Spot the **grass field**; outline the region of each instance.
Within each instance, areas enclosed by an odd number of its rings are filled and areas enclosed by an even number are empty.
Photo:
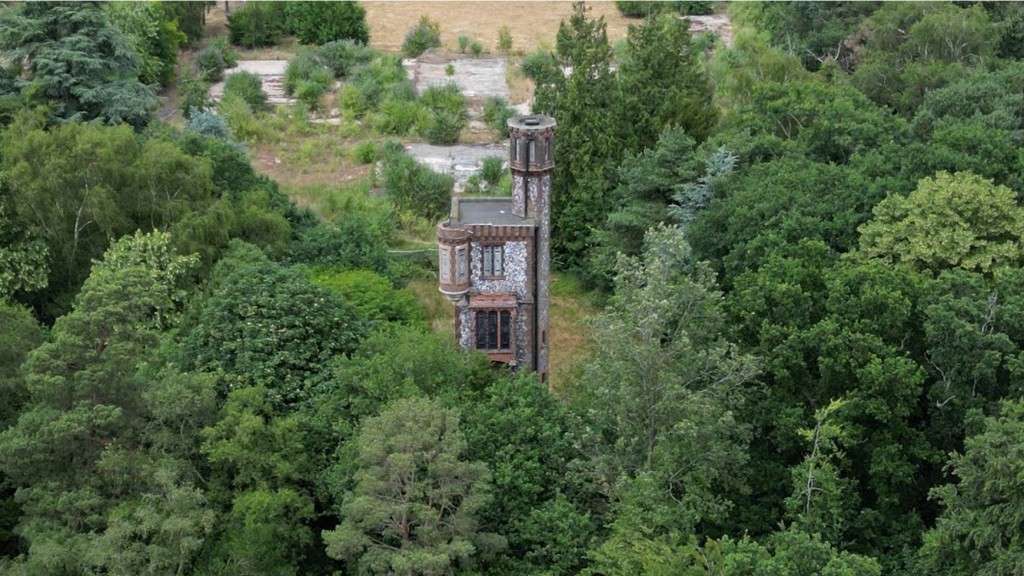
[[[457,48],[457,39],[461,34],[479,40],[488,51],[496,51],[499,28],[507,25],[513,38],[513,51],[528,51],[541,47],[553,47],[560,22],[571,13],[572,5],[569,1],[518,2],[512,1],[442,2],[427,2],[421,1],[399,2],[365,1],[366,15],[370,30],[370,44],[385,51],[398,51],[408,30],[424,15],[440,24],[442,44],[449,49]],[[613,2],[588,2],[593,16],[604,16],[607,23],[609,40],[613,42],[625,36],[630,21],[619,14]]]

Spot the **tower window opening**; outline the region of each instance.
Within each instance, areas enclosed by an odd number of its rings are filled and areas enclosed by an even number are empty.
[[[507,351],[511,350],[512,329],[511,314],[510,310],[478,310],[475,317],[476,325],[476,349],[487,351]]]

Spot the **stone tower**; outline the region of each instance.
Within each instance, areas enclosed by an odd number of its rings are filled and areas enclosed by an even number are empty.
[[[439,282],[441,291],[455,304],[455,334],[462,348],[483,350],[494,361],[538,372],[542,381],[547,382],[548,360],[550,257],[550,200],[555,123],[549,116],[529,115],[508,120],[510,135],[509,162],[512,178],[512,198],[486,198],[454,197],[450,217],[438,225]]]

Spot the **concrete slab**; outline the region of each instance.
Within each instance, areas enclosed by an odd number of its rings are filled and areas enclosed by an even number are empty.
[[[412,143],[405,146],[406,152],[419,162],[436,172],[452,175],[455,180],[455,192],[461,192],[470,176],[479,172],[485,158],[497,156],[506,161],[508,154],[507,145],[501,144],[440,146],[422,143]]]
[[[403,64],[418,94],[433,86],[441,86],[454,82],[466,97],[472,99],[484,99],[488,97],[496,97],[509,98],[509,89],[506,81],[507,61],[502,57],[456,58],[452,59],[437,55],[427,55],[421,58],[403,60]],[[454,74],[449,76],[446,69],[449,64],[454,68]]]
[[[294,103],[295,99],[288,96],[284,88],[284,77],[287,66],[287,60],[241,60],[236,67],[225,70],[225,77],[238,72],[249,72],[260,76],[264,93],[266,94],[268,103],[273,104],[289,104]],[[209,93],[212,100],[218,101],[222,98],[224,89],[224,81],[212,85]]]

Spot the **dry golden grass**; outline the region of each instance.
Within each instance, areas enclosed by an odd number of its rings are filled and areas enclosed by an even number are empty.
[[[429,278],[412,280],[408,283],[407,287],[417,298],[425,310],[427,318],[433,331],[454,338],[454,309],[452,303],[439,291],[436,279]]]
[[[590,334],[590,329],[587,320],[598,312],[591,296],[585,292],[575,278],[566,274],[554,273],[552,277],[550,314],[549,349],[549,376],[550,388],[557,393],[570,382],[573,373],[587,353]]]
[[[364,1],[371,45],[382,50],[399,51],[408,30],[416,24],[423,14],[440,24],[442,44],[452,50],[457,48],[457,39],[461,34],[479,40],[487,51],[496,52],[499,28],[507,25],[512,35],[514,51],[530,51],[543,46],[552,47],[561,21],[572,12],[571,2],[551,1],[524,2],[504,1],[459,1],[437,2],[416,1],[402,2]],[[592,16],[604,16],[608,26],[609,39],[613,42],[625,36],[630,21],[620,15],[613,2],[588,2]]]

